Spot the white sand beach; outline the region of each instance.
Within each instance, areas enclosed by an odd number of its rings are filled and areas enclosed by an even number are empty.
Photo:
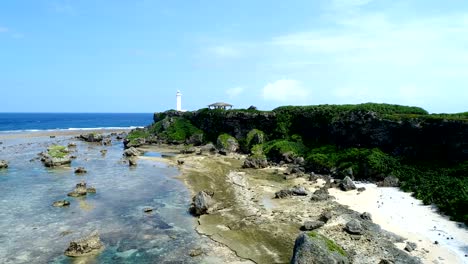
[[[468,263],[468,231],[462,224],[451,221],[447,218],[438,214],[432,206],[424,206],[422,202],[412,197],[410,193],[406,193],[396,188],[379,188],[374,184],[362,184],[356,184],[357,187],[366,187],[365,191],[361,193],[354,191],[344,192],[338,189],[329,189],[331,195],[335,197],[337,202],[348,206],[353,210],[360,212],[368,212],[372,214],[373,221],[378,224],[384,229],[392,232],[406,238],[408,242],[413,242],[417,244],[417,249],[410,254],[420,257],[426,263],[445,263],[449,264],[458,263]],[[398,245],[401,249],[405,247],[405,242]],[[434,244],[436,240],[439,244]]]

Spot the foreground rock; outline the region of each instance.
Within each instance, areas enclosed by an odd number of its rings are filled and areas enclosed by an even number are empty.
[[[295,242],[292,260],[291,260],[290,264],[339,264],[337,263],[344,264],[350,263],[346,253],[340,246],[336,244],[332,241],[325,237],[319,234],[314,232],[310,232],[309,234],[301,233],[297,238]]]
[[[294,186],[293,188],[281,190],[275,193],[275,198],[281,199],[286,198],[292,196],[306,196],[309,194],[303,186]]]
[[[65,146],[55,145],[48,147],[47,152],[44,152],[40,153],[41,159],[41,160],[46,167],[55,167],[60,166],[67,165],[71,163],[71,157],[68,155],[69,151]]]
[[[132,157],[139,156],[141,154],[136,148],[132,147],[129,148],[124,151],[124,156],[128,157]]]
[[[97,231],[92,232],[89,236],[79,239],[80,240],[71,241],[69,247],[65,250],[64,254],[67,256],[72,257],[77,257],[89,255],[97,253],[101,251],[104,247],[104,246],[100,239],[99,235]]]
[[[87,142],[102,142],[103,138],[104,137],[100,134],[94,133],[91,133],[87,134],[83,134],[77,137],[80,139]]]
[[[0,160],[0,169],[8,168],[8,162],[4,160]]]
[[[62,207],[69,206],[70,204],[70,202],[66,200],[59,200],[61,201],[57,201],[52,204],[52,206],[57,207]]]
[[[348,176],[347,176],[340,182],[339,186],[341,190],[346,191],[352,190],[356,189],[356,187],[354,183],[350,177]]]
[[[236,152],[239,148],[239,144],[237,140],[233,137],[227,134],[221,134],[217,139],[217,148],[219,149],[219,153],[225,155],[227,154]]]
[[[79,167],[75,169],[74,173],[77,174],[83,174],[87,173],[87,170],[83,167]]]
[[[355,219],[354,219],[346,223],[345,229],[348,233],[356,235],[360,235],[364,233],[364,230],[361,224],[361,222]]]
[[[268,167],[268,162],[266,158],[264,157],[247,157],[244,162],[243,166],[241,167],[246,168],[250,168],[259,169]]]
[[[325,222],[321,221],[306,221],[302,227],[301,229],[305,231],[308,231],[317,229],[323,226],[324,226]]]
[[[77,184],[74,190],[72,192],[68,193],[68,196],[73,197],[79,197],[84,196],[88,193],[96,193],[96,189],[93,187],[87,187],[87,185],[85,182],[81,182]]]
[[[190,211],[192,214],[197,216],[202,215],[208,213],[209,210],[213,204],[213,201],[212,196],[215,194],[211,192],[200,191],[198,194],[193,197],[193,201],[191,206]]]

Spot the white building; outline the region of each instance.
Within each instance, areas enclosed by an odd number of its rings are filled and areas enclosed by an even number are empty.
[[[187,110],[182,110],[182,99],[181,101],[182,93],[178,90],[177,89],[176,98],[176,110],[181,112],[185,112]]]

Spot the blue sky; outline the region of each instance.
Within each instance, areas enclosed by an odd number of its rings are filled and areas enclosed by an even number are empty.
[[[331,0],[265,1],[261,0],[215,1],[195,0],[191,1],[107,0],[5,0],[0,2],[0,91],[2,98],[0,112],[153,112],[175,108],[175,92],[180,89],[183,94],[183,109],[195,110],[217,101],[229,102],[239,109],[253,105],[266,110],[282,105],[339,104],[347,103],[380,102],[420,106],[431,112],[468,112],[468,0],[433,1],[429,0]]]

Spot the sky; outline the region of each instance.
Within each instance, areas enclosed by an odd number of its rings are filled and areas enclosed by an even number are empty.
[[[153,1],[144,0],[1,0],[0,8],[0,112],[155,112],[176,108],[176,90],[182,91],[182,107],[187,110],[196,110],[218,101],[231,103],[236,108],[246,108],[253,105],[262,110],[269,110],[284,105],[347,104],[371,102],[420,106],[432,113],[451,113],[468,111],[468,0],[293,0],[289,1],[271,0],[190,0]]]

